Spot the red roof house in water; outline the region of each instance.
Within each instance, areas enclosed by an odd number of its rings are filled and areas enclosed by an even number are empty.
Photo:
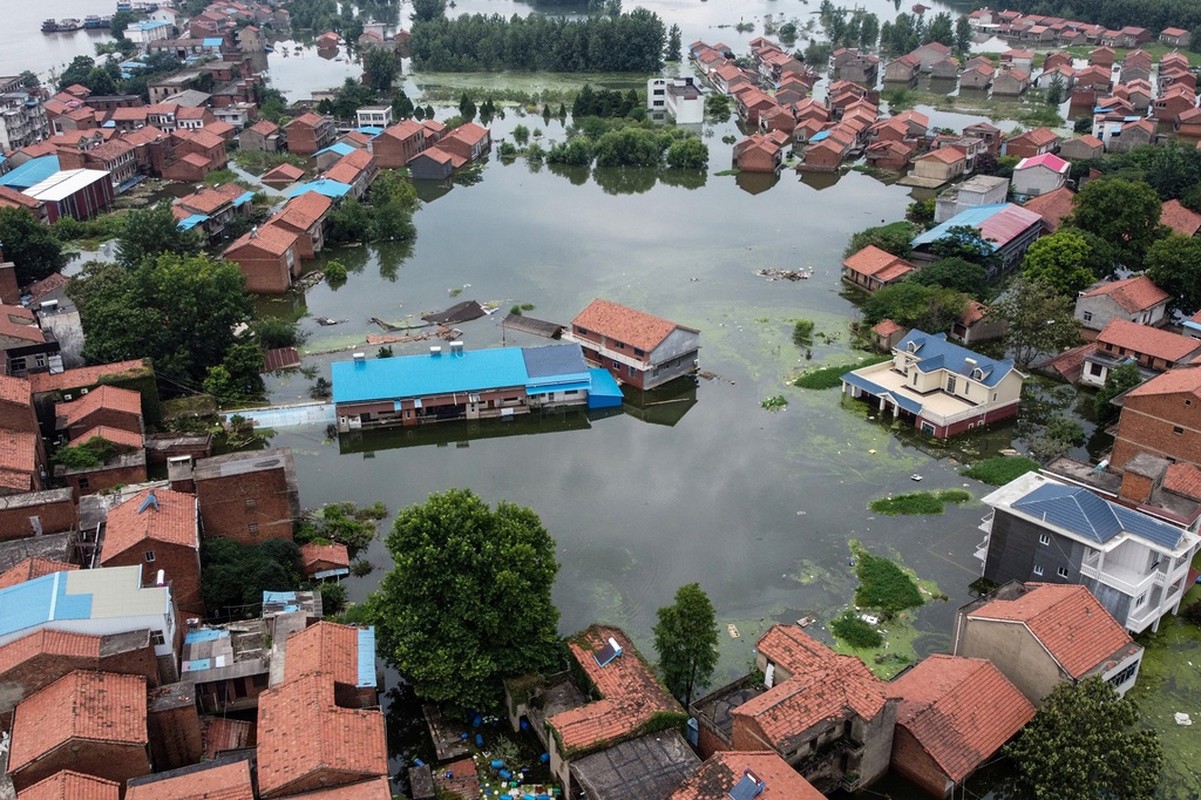
[[[869,245],[843,260],[843,280],[869,292],[873,292],[888,285],[898,282],[915,270],[914,265],[873,245]]]
[[[607,369],[620,381],[642,389],[650,389],[696,371],[700,331],[608,300],[596,299],[574,319],[569,331],[564,332],[564,339],[580,343],[587,361]]]

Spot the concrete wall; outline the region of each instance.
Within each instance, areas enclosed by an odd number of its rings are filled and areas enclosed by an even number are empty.
[[[1037,707],[1043,699],[1059,683],[1070,679],[1023,623],[964,618],[962,622],[962,634],[954,655],[988,659],[993,662],[1002,673]]]
[[[997,509],[993,520],[984,576],[995,583],[1002,584],[1012,580],[1057,583],[1080,583],[1080,570],[1086,547],[1074,540]],[[1070,579],[1063,579],[1057,574],[1059,567],[1067,568]],[[1049,544],[1040,544],[1042,535],[1049,537]],[[1034,570],[1041,567],[1041,575]]]

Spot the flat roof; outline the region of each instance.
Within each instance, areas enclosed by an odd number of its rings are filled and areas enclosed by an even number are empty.
[[[76,169],[57,172],[25,190],[24,193],[39,200],[55,202],[61,201],[99,181],[107,179],[110,173],[104,170]]]
[[[170,602],[169,591],[166,587],[141,587],[142,571],[140,565],[53,573],[0,590],[0,637],[5,637],[54,622],[167,614]]]

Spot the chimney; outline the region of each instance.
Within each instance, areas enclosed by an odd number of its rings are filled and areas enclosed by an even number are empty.
[[[194,492],[193,459],[191,455],[168,456],[167,463],[168,479],[171,490],[179,492],[190,493]]]
[[[442,350],[441,346],[436,345],[430,347],[430,353],[431,357],[437,358],[441,356]]]
[[[1166,460],[1146,453],[1140,453],[1124,465],[1122,476],[1122,482],[1118,492],[1119,500],[1127,504],[1138,505],[1147,503],[1161,487],[1169,464]]]

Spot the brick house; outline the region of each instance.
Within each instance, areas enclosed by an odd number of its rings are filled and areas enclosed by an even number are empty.
[[[124,800],[209,800],[216,798],[223,800],[255,800],[249,759],[239,756],[234,758],[188,766],[129,780]]]
[[[1017,97],[1024,93],[1031,86],[1030,73],[1020,69],[1010,69],[1001,72],[994,78],[992,86],[992,95],[997,96],[1008,96]]]
[[[88,392],[75,401],[55,404],[56,430],[70,441],[80,440],[87,431],[101,426],[112,429],[127,431],[141,436],[144,432],[142,409],[142,398],[139,392],[108,385],[102,385]]]
[[[967,166],[967,158],[964,152],[955,147],[943,147],[929,152],[913,160],[911,175],[916,177],[941,184],[951,181],[965,173]]]
[[[403,120],[387,128],[370,142],[371,151],[382,169],[395,169],[407,166],[409,162],[427,147],[427,130],[423,124],[410,120]]]
[[[1091,331],[1102,331],[1113,319],[1122,318],[1141,325],[1158,326],[1164,324],[1171,296],[1157,286],[1144,274],[1121,280],[1099,282],[1078,294],[1074,314],[1084,329]]]
[[[301,513],[294,464],[291,451],[287,449],[273,449],[264,451],[227,454],[197,461],[193,471],[193,476],[204,538],[224,537],[246,544],[259,544],[269,539],[292,540],[293,522]]]
[[[983,764],[988,761],[1034,717],[1035,709],[999,669],[986,660],[936,654],[926,658],[894,680],[889,688],[901,698],[896,717],[896,729],[892,747],[892,769],[936,797],[947,797]]]
[[[852,792],[868,786],[887,771],[896,717],[896,700],[889,697],[887,685],[876,679],[858,657],[837,654],[795,626],[772,625],[759,641],[756,665],[760,672],[739,679],[692,703],[691,711],[698,724],[698,749],[703,757],[722,751],[773,751],[816,787],[828,792],[838,787]]]
[[[1194,237],[1201,228],[1201,214],[1183,206],[1178,199],[1174,198],[1163,203],[1161,208],[1160,223],[1180,235],[1190,238]]]
[[[10,778],[19,792],[61,770],[70,769],[119,782],[150,772],[147,729],[146,680],[141,676],[100,672],[74,671],[17,704],[14,720],[8,770]]]
[[[760,800],[824,800],[824,795],[819,792],[776,753],[768,751],[746,752],[727,751],[714,753],[665,800],[727,800],[732,797],[754,797]]]
[[[32,372],[47,370],[51,365],[51,361],[57,357],[61,359],[59,342],[39,326],[37,316],[33,310],[17,305],[0,304],[0,369],[7,375],[20,377]]]
[[[921,69],[921,60],[913,54],[906,54],[895,59],[887,64],[885,68],[884,81],[888,83],[911,83],[915,81]]]
[[[257,228],[239,238],[222,253],[222,257],[237,263],[246,278],[246,290],[261,294],[283,294],[291,288],[293,279],[300,274],[301,261],[298,255],[298,234],[278,225],[268,224]]]
[[[564,340],[580,343],[586,360],[607,369],[620,381],[641,389],[650,389],[696,371],[699,352],[699,331],[611,301],[596,299],[573,320],[570,330],[563,333]]]
[[[338,135],[332,119],[310,112],[293,119],[283,128],[288,151],[298,155],[311,155],[333,143]]]
[[[459,157],[435,147],[431,147],[413,157],[409,162],[408,167],[411,177],[415,180],[432,180],[437,181],[449,179],[453,174],[454,170],[463,166],[466,162]]]
[[[349,194],[356,199],[361,199],[366,193],[370,185],[378,174],[379,168],[373,156],[365,150],[355,149],[341,158],[325,172],[325,179],[345,184],[351,187]]]
[[[1058,155],[1069,162],[1086,161],[1100,158],[1104,152],[1104,146],[1101,140],[1090,134],[1064,140],[1059,148]]]
[[[843,260],[842,279],[852,285],[869,292],[873,292],[885,286],[899,282],[916,269],[912,264],[873,245],[869,245]]]
[[[285,644],[284,681],[291,681],[311,672],[327,672],[332,677],[336,704],[342,708],[378,708],[378,686],[375,662],[375,628],[343,625],[326,621],[320,621],[288,637]]]
[[[1143,650],[1083,585],[1011,582],[959,609],[953,647],[954,655],[990,660],[1036,707],[1061,682],[1075,683],[1095,675],[1112,684],[1122,696],[1135,684]]]
[[[310,260],[324,248],[324,224],[329,211],[332,207],[332,201],[323,195],[310,191],[292,198],[281,211],[270,219],[267,223],[297,234],[297,253],[301,260]]]
[[[74,800],[78,798],[84,800],[120,800],[121,784],[70,770],[63,770],[29,787],[21,793],[20,800]]]
[[[992,83],[996,74],[996,69],[990,61],[981,58],[969,60],[959,79],[961,89],[987,90]]]
[[[1112,468],[1119,469],[1140,453],[1144,452],[1174,461],[1201,466],[1201,368],[1186,368],[1166,372],[1132,389],[1122,397],[1121,411],[1110,461]]]
[[[239,150],[254,151],[272,153],[279,152],[283,143],[283,139],[279,126],[268,120],[261,120],[244,129],[239,135]]]
[[[1002,147],[1002,154],[1022,158],[1030,158],[1054,151],[1059,143],[1059,138],[1054,132],[1047,128],[1036,128],[1013,137],[1005,141]]]
[[[1038,215],[1042,221],[1042,232],[1047,233],[1052,233],[1058,230],[1062,225],[1064,220],[1074,212],[1074,194],[1067,186],[1054,191],[1032,198],[1025,202],[1022,207]]]
[[[1121,363],[1134,362],[1147,374],[1155,374],[1188,365],[1194,357],[1201,353],[1201,341],[1182,335],[1132,322],[1124,318],[1115,317],[1096,335],[1096,349],[1086,355],[1080,380],[1083,385],[1103,387],[1110,369]]]
[[[384,716],[377,710],[347,709],[337,704],[333,677],[328,673],[307,673],[266,691],[259,698],[257,735],[258,785],[261,798],[270,800],[324,788],[343,786],[387,776],[389,772]]]
[[[778,133],[754,133],[736,144],[733,149],[733,166],[741,171],[761,173],[777,173],[782,168],[783,156],[787,141],[781,142]]]
[[[1183,48],[1187,49],[1190,45],[1191,41],[1191,37],[1190,32],[1180,28],[1170,27],[1162,30],[1159,35],[1158,40],[1162,43],[1174,47]]]
[[[79,569],[78,565],[33,555],[16,563],[0,574],[0,589],[26,582],[33,579],[57,572],[68,571]],[[70,527],[58,529],[54,528],[47,529],[53,532],[70,530]],[[47,494],[59,492],[62,490],[53,490]]]
[[[311,579],[321,580],[332,577],[341,577],[349,574],[350,559],[346,545],[338,543],[324,544],[310,542],[300,546],[301,566],[302,574]]]
[[[1007,329],[1007,322],[998,316],[990,315],[988,307],[974,299],[969,301],[959,318],[952,323],[948,338],[965,345],[998,339],[1004,336]]]
[[[101,566],[141,566],[145,580],[156,583],[159,572],[172,587],[172,592],[180,608],[189,616],[202,616],[203,606],[200,587],[199,534],[196,496],[159,488],[139,492],[109,511],[103,535],[100,559]]]
[[[478,160],[486,156],[490,152],[491,146],[490,131],[474,123],[466,123],[442,137],[436,146],[469,162]]]
[[[869,164],[877,168],[899,172],[905,172],[910,166],[913,156],[917,149],[916,144],[903,141],[881,140],[868,145],[865,154],[866,159]]]

